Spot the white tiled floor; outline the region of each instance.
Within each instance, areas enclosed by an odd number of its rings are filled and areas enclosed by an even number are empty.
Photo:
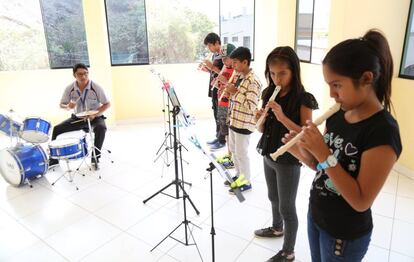
[[[65,179],[58,181],[54,187],[50,185],[63,171],[59,168],[33,181],[34,188],[26,186],[15,188],[0,178],[0,261],[189,261],[201,261],[197,249],[194,245],[185,246],[169,237],[151,253],[150,250],[170,232],[183,221],[183,201],[160,194],[143,204],[144,200],[172,181],[174,174],[174,163],[166,168],[163,157],[154,163],[155,154],[163,140],[164,132],[162,123],[122,125],[109,129],[105,145],[112,150],[113,164],[103,157],[100,171],[94,172],[84,169],[85,176],[75,176],[74,181],[79,187],[79,191]],[[228,194],[221,177],[215,172],[213,178],[214,198],[215,252],[217,261],[265,261],[282,247],[282,239],[258,239],[253,236],[254,229],[270,225],[271,215],[262,168],[262,158],[254,151],[259,135],[253,134],[250,151],[253,174],[253,191],[245,193],[246,201],[240,204],[236,198]],[[414,261],[414,251],[412,240],[414,233],[414,181],[393,171],[373,206],[374,222],[374,231],[371,244],[365,261]],[[184,168],[185,181],[192,183],[192,187],[185,187],[196,207],[201,212],[198,216],[190,203],[186,202],[187,219],[202,229],[190,225],[203,260],[211,262],[211,246],[210,187],[205,170],[209,160],[187,140],[183,131],[181,142],[189,151],[183,150]],[[297,200],[299,223],[296,250],[297,261],[310,261],[306,230],[306,217],[309,189],[313,172],[303,167]],[[204,120],[198,122],[194,129],[201,140],[205,141],[214,132],[210,121]],[[173,234],[174,238],[184,241],[185,233],[183,224]],[[172,185],[165,192],[174,195],[176,189]],[[1,136],[0,145],[7,145],[7,139]],[[173,159],[170,152],[168,162]],[[189,237],[189,244],[194,241]],[[98,173],[103,177],[98,179]]]

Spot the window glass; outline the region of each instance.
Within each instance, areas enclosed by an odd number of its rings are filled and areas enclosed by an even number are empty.
[[[46,38],[47,47],[49,58],[49,63],[51,68],[69,68],[78,63],[83,63],[89,66],[89,61],[86,36],[82,3],[82,0],[72,0],[68,1],[54,0],[40,0],[43,20],[43,24]]]

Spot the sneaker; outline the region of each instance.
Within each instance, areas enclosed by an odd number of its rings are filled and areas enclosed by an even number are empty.
[[[222,164],[228,161],[231,161],[231,155],[227,154],[224,155],[220,157],[217,157],[217,162],[220,164]]]
[[[213,143],[210,147],[210,150],[213,151],[218,150],[226,146],[225,145],[225,144],[218,142],[214,144]]]
[[[230,182],[226,180],[224,183],[225,186],[230,186]],[[238,176],[233,176],[235,177],[232,177],[233,182],[234,181],[238,179]]]
[[[280,250],[276,255],[272,257],[268,260],[265,262],[285,262],[294,261],[295,259],[294,253],[288,254],[290,255],[286,254],[283,250]]]
[[[237,187],[241,190],[240,191],[244,192],[245,191],[251,190],[252,188],[251,184],[247,184],[245,185],[240,186],[242,187]],[[230,190],[229,188],[229,193],[232,194],[234,194],[234,190],[231,188]]]
[[[228,161],[221,164],[227,169],[231,169],[235,167],[234,164],[234,162],[230,160],[228,160]]]
[[[217,143],[218,141],[218,140],[216,137],[215,139],[207,142],[208,145],[212,145]]]
[[[269,227],[267,228],[259,229],[254,231],[254,235],[258,237],[269,238],[275,238],[283,236],[283,231],[278,231],[274,229],[272,228],[274,227]]]

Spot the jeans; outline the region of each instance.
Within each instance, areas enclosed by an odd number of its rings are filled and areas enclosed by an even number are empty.
[[[315,224],[312,218],[310,210],[308,213],[308,237],[312,258],[312,262],[357,262],[362,260],[368,249],[371,238],[372,230],[365,235],[359,238],[351,240],[344,240],[335,238]]]
[[[269,156],[264,156],[264,170],[268,192],[268,197],[271,203],[273,222],[272,226],[275,230],[280,231],[284,230],[284,236],[283,251],[290,253],[294,251],[298,227],[298,221],[295,203],[297,192],[300,175],[300,166],[296,165],[280,164],[273,161]]]

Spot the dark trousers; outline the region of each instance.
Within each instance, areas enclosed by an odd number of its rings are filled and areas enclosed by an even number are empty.
[[[71,123],[78,120],[81,120],[74,115],[72,115],[71,118],[67,119],[59,124],[53,127],[52,140],[55,140],[57,136],[63,133],[80,130],[88,129],[88,125],[87,121],[83,121]],[[94,143],[95,147],[100,150],[95,150],[96,157],[100,157],[100,152],[99,152],[102,148],[103,143],[105,138],[105,134],[107,129],[105,122],[105,116],[99,116],[92,120],[91,123],[92,128],[95,135]]]
[[[220,137],[220,133],[219,135],[220,129],[220,125],[218,113],[218,98],[217,89],[215,88],[212,93],[212,107],[215,121],[216,125],[216,137],[218,140],[225,141],[225,137]]]
[[[227,121],[228,107],[226,107],[218,106],[217,113],[218,120],[219,126],[218,137],[217,137],[220,143],[225,144],[226,142],[226,137],[229,133],[229,129],[227,123]]]
[[[273,220],[272,227],[280,232],[284,227],[284,236],[283,251],[290,253],[294,251],[294,249],[298,227],[298,221],[295,203],[299,181],[300,175],[300,166],[296,165],[280,164],[273,161],[269,156],[264,156],[264,170],[266,182],[268,189],[268,197],[271,203]]]

